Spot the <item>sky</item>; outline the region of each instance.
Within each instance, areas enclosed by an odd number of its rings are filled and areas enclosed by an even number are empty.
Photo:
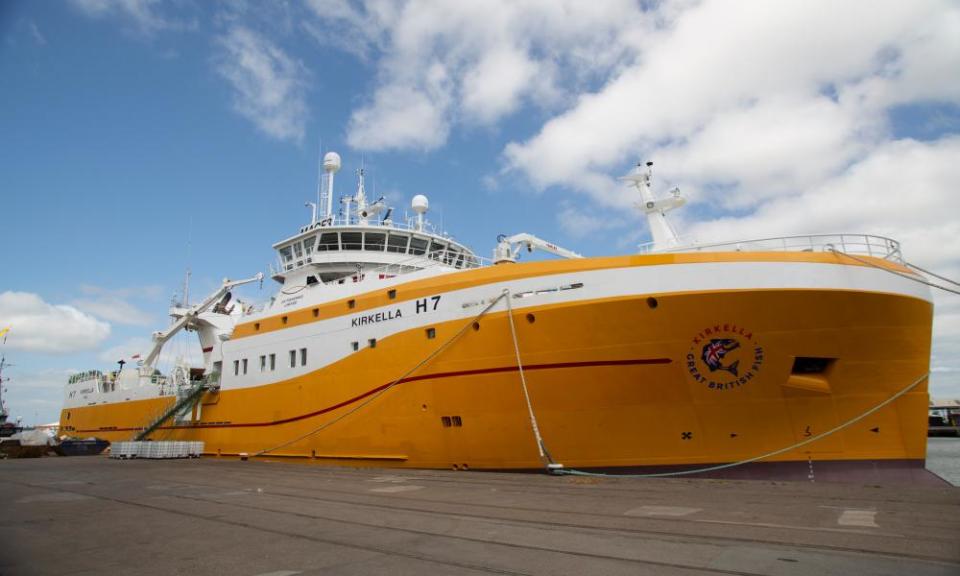
[[[690,204],[670,217],[683,236],[703,242],[812,233],[870,233],[899,239],[906,260],[955,280],[960,276],[960,3],[953,1],[794,1],[462,0],[257,2],[181,0],[8,0],[0,3],[0,327],[13,325],[2,351],[14,366],[4,370],[7,406],[28,424],[58,420],[65,377],[78,370],[111,368],[118,359],[149,351],[149,334],[166,326],[168,304],[191,270],[190,294],[196,299],[214,290],[222,278],[250,277],[273,263],[271,244],[295,233],[311,217],[303,202],[315,199],[319,151],[337,150],[344,159],[336,192],[352,193],[356,168],[365,167],[368,190],[404,212],[415,193],[430,197],[430,220],[485,257],[499,233],[530,232],[588,256],[631,253],[649,239],[645,222],[633,207],[637,194],[617,179],[640,160],[655,160],[655,191],[680,187]],[[937,292],[930,388],[935,397],[960,397],[960,296]],[[165,362],[196,347],[185,335],[168,347]],[[267,299],[273,290],[269,284],[244,288],[247,299]]]

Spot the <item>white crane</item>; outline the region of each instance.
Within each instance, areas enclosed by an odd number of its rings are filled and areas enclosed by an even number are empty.
[[[562,247],[527,233],[520,233],[508,237],[504,235],[498,236],[498,244],[494,251],[494,263],[515,262],[522,248],[526,248],[528,252],[538,249],[558,256],[571,259],[584,258],[580,254]]]
[[[201,302],[188,308],[177,307],[171,309],[171,316],[176,319],[168,328],[153,334],[153,348],[144,359],[141,373],[147,374],[151,373],[163,347],[168,341],[182,329],[193,326],[201,320],[197,317],[219,302],[234,287],[262,280],[264,276],[262,272],[250,278],[233,281],[225,278],[220,288],[215,291]]]

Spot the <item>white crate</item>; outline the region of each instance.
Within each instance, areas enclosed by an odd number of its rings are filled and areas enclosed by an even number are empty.
[[[124,459],[130,459],[139,457],[140,448],[141,442],[131,441],[124,441],[122,442],[117,442],[112,444],[111,449],[111,458]]]
[[[142,443],[140,449],[139,453],[139,457],[144,458],[151,459],[159,457],[159,443],[152,441],[147,441]]]

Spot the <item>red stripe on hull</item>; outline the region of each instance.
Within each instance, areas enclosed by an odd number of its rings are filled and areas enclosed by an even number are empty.
[[[171,426],[161,426],[160,430],[215,428],[261,427],[279,425],[310,418],[324,414],[352,404],[388,388],[393,383],[387,383],[344,401],[316,411],[287,418],[266,422],[207,424],[200,423],[196,424]],[[532,371],[554,369],[570,369],[592,367],[670,364],[671,358],[652,358],[650,359],[636,359],[578,362],[539,364],[524,366],[524,371]],[[416,381],[519,371],[516,365],[483,369],[456,371],[413,376],[398,381],[396,385]],[[109,431],[138,431],[144,428],[119,428],[109,427]],[[105,428],[76,431],[83,433],[103,431]]]

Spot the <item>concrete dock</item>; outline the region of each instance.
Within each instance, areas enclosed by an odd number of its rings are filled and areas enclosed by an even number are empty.
[[[600,479],[500,473],[332,468],[282,462],[217,460],[118,461],[99,456],[0,461],[0,575],[43,574],[197,574],[255,576],[403,574],[640,574],[903,575],[960,574],[960,489],[954,487],[854,485],[825,483],[672,479]]]

